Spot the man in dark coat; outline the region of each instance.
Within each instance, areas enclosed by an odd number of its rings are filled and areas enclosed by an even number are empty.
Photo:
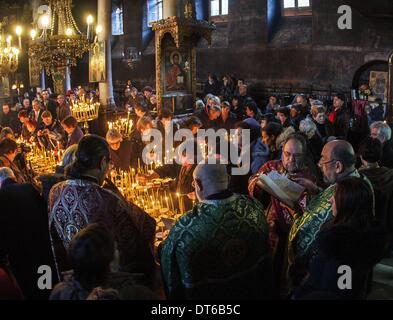
[[[49,111],[51,112],[53,119],[57,119],[57,105],[55,101],[51,99],[50,98],[48,90],[43,90],[42,92],[42,96],[43,100],[42,103],[44,110]]]
[[[383,147],[379,140],[371,137],[368,137],[360,144],[358,152],[363,166],[360,168],[359,172],[367,177],[370,181],[373,187],[375,196],[375,214],[377,219],[382,225],[386,227],[390,235],[390,247],[392,247],[393,241],[393,169],[377,165],[382,156]]]
[[[392,135],[392,131],[389,125],[381,121],[371,123],[370,129],[371,133],[371,137],[378,139],[382,144],[382,154],[381,158],[379,162],[381,166],[384,166],[389,168],[393,168],[393,150],[391,137]]]
[[[10,107],[7,103],[2,106],[2,110],[0,113],[0,127],[7,127],[11,128],[14,132],[19,132],[20,128],[20,124],[18,120],[17,113],[11,110],[10,111]]]
[[[339,94],[334,97],[333,104],[334,110],[329,114],[328,119],[333,123],[334,131],[334,136],[346,139],[348,133],[350,120],[350,115],[345,106],[345,97]]]
[[[38,287],[37,283],[42,274],[38,273],[39,266],[49,266],[52,271],[52,286],[57,281],[53,257],[50,244],[48,225],[48,216],[46,203],[37,190],[30,184],[17,184],[13,178],[8,178],[1,183],[0,196],[1,209],[0,222],[0,259],[7,260],[14,275],[26,299],[48,299],[51,290],[42,290]]]
[[[61,124],[64,130],[68,135],[68,141],[65,148],[67,148],[71,146],[71,145],[78,144],[81,139],[82,139],[84,135],[82,130],[79,127],[76,119],[72,116],[68,116],[63,120]]]

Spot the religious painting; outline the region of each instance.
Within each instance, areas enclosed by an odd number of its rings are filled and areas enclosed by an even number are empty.
[[[105,41],[100,41],[95,43],[89,53],[89,82],[102,82],[106,81],[106,60]]]
[[[190,79],[189,73],[190,69],[189,61],[190,61],[188,54],[186,52],[182,52],[175,48],[168,48],[164,54],[164,65],[165,69],[164,76],[164,92],[189,91],[190,89],[189,81]]]
[[[39,64],[37,63],[35,63],[34,59],[29,58],[29,79],[30,87],[36,87],[40,86],[41,68]]]
[[[369,85],[371,89],[373,94],[376,98],[380,98],[383,102],[387,103],[388,76],[388,72],[376,71],[371,71],[370,74],[370,78]]]

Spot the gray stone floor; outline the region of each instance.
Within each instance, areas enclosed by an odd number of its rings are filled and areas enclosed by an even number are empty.
[[[385,259],[375,266],[373,276],[373,288],[367,299],[370,300],[393,300],[393,258]]]

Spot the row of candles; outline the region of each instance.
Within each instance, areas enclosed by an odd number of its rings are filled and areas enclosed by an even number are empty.
[[[98,113],[100,105],[100,103],[98,102],[94,102],[91,100],[84,100],[86,101],[78,100],[80,101],[75,101],[70,104],[70,108],[72,115],[76,118],[78,122],[86,121],[90,121],[98,118]]]
[[[170,179],[156,179],[151,182],[144,185],[139,184],[136,178],[136,170],[131,167],[128,171],[120,170],[113,170],[111,173],[111,179],[125,198],[129,201],[140,207],[153,216],[168,215],[176,215],[178,211],[175,204],[172,193],[170,192],[168,183],[174,180]],[[180,199],[180,193],[175,195]]]
[[[137,173],[139,174],[143,174],[147,175],[159,167],[163,166],[162,165],[162,163],[158,161],[156,162],[152,162],[149,164],[141,165],[141,162],[139,158],[138,159],[138,164]],[[132,170],[134,170],[133,168]]]
[[[30,146],[32,151],[28,154],[28,160],[32,169],[38,173],[47,173],[55,170],[56,165],[60,162],[62,154],[59,150],[57,154],[52,150],[47,150],[43,148],[35,143]]]
[[[123,136],[130,136],[132,132],[133,125],[133,121],[129,119],[121,118],[123,119],[117,119],[117,120],[112,122],[108,122],[108,127],[110,130],[115,129],[120,132]]]

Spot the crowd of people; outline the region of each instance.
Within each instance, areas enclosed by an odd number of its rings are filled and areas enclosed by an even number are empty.
[[[86,94],[83,89],[52,100],[47,89],[31,101],[25,98],[18,114],[6,104],[2,105],[0,143],[0,278],[0,298],[53,299],[294,299],[322,298],[331,299],[365,299],[372,288],[372,271],[376,263],[393,253],[393,151],[390,126],[381,119],[374,119],[372,114],[355,115],[342,94],[334,95],[333,106],[299,93],[288,107],[279,105],[280,97],[270,96],[264,105],[259,105],[248,93],[248,88],[243,78],[235,85],[231,76],[224,76],[221,83],[213,75],[209,75],[203,98],[195,102],[194,114],[179,119],[168,109],[158,109],[154,90],[147,85],[140,93],[131,83],[127,84],[121,102],[125,112],[132,115],[136,127],[127,137],[115,128],[110,128],[104,138],[94,134],[85,135],[71,114],[69,104]],[[193,145],[195,153],[189,154],[184,147],[179,155],[180,163],[167,163],[150,171],[138,174],[136,178],[140,184],[159,177],[171,177],[175,179],[174,191],[181,195],[178,205],[185,213],[172,227],[167,237],[155,251],[154,245],[156,222],[143,209],[125,199],[108,177],[112,169],[138,168],[147,142],[142,137],[148,135],[153,127],[162,133],[162,145],[181,128],[189,129],[192,134],[174,145]],[[24,150],[22,141],[36,144],[49,151],[65,150],[62,161],[55,172],[38,177],[40,184],[33,183],[24,160]],[[234,139],[225,141],[241,155],[239,162],[221,163],[220,147],[207,157],[216,159],[215,163],[196,161],[198,152],[204,152],[197,132],[202,129],[226,130],[229,136],[235,131]],[[292,205],[268,191],[259,177],[273,172],[303,188],[301,194]],[[37,285],[37,270],[41,265],[51,266],[54,288],[42,290]],[[339,268],[344,265],[352,269],[352,288],[338,287]],[[248,160],[250,164],[248,172],[242,175],[230,175],[231,168],[238,167]],[[250,141],[242,141],[244,129],[249,135]]]

